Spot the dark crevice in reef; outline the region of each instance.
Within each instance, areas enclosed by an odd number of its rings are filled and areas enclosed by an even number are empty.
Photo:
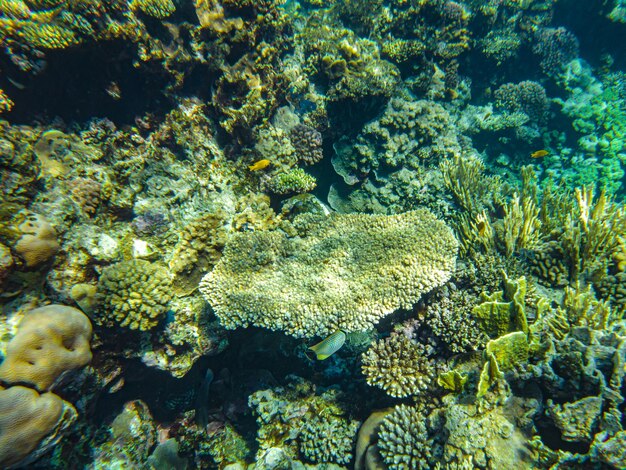
[[[67,122],[74,121],[83,122],[94,118],[105,117],[119,126],[133,124],[136,117],[151,113],[165,113],[171,105],[162,92],[169,79],[165,74],[146,67],[139,69],[133,67],[133,58],[126,44],[113,42],[100,45],[47,52],[43,69],[37,75],[27,75],[20,72],[3,56],[0,60],[0,68],[5,72],[0,82],[0,87],[6,88],[15,103],[13,110],[5,117],[15,124],[28,124],[40,120],[47,121],[49,117],[57,117]]]

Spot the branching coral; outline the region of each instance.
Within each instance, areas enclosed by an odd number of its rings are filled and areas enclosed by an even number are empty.
[[[236,234],[226,245],[223,256],[214,269],[200,282],[200,289],[226,328],[253,325],[284,331],[298,337],[326,336],[336,330],[357,331],[368,329],[381,318],[399,308],[409,307],[417,301],[423,293],[445,282],[453,269],[458,245],[449,228],[424,209],[395,216],[379,216],[358,214],[304,215],[295,219],[294,226],[300,236],[291,238],[280,232],[257,232]]]
[[[390,470],[399,470],[423,468],[433,468],[440,457],[442,450],[441,441],[444,437],[444,432],[439,427],[440,423],[436,410],[429,416],[428,412],[422,407],[416,406],[398,405],[392,413],[388,414],[380,425],[378,446],[381,455]]]
[[[425,349],[418,344],[414,343],[403,334],[396,334],[375,343],[362,355],[362,371],[368,383],[383,389],[389,395],[395,397],[404,397],[412,395],[417,395],[425,391],[434,380],[437,374],[435,364],[428,359]]]
[[[313,463],[327,463],[348,464],[352,459],[352,452],[357,431],[360,423],[356,421],[349,421],[345,419],[339,419],[336,417],[313,417],[312,420],[306,422],[303,427],[301,437],[300,450],[306,459]]]
[[[274,193],[283,195],[288,194],[309,192],[316,188],[317,182],[315,178],[300,168],[297,168],[286,172],[279,173],[272,177],[268,184],[269,190]]]
[[[112,327],[117,326],[125,327],[135,330],[148,330],[154,328],[164,316],[168,309],[168,302],[171,297],[169,276],[166,270],[159,266],[143,260],[131,260],[114,264],[104,269],[99,281],[97,295],[98,312],[95,317],[95,322]]]

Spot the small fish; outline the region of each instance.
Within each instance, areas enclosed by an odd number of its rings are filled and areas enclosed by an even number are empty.
[[[548,155],[550,153],[546,150],[542,149],[543,150],[538,150],[531,153],[530,156],[532,158],[540,158]]]
[[[317,360],[325,360],[339,350],[344,344],[346,340],[346,333],[340,330],[338,330],[320,342],[308,348],[309,350],[315,352]]]
[[[200,428],[205,429],[209,422],[209,418],[208,403],[210,386],[214,378],[214,372],[208,367],[204,378],[197,392],[196,399],[196,410],[195,419]]]
[[[249,170],[251,171],[255,171],[262,170],[266,168],[271,164],[270,160],[266,159],[263,159],[256,162],[251,165],[249,165]]]

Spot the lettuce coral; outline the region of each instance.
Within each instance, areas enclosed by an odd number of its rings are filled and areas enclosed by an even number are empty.
[[[283,331],[297,337],[325,336],[339,329],[349,332],[366,330],[390,313],[400,308],[409,308],[419,300],[422,294],[446,282],[455,266],[457,242],[449,228],[426,210],[418,210],[392,216],[356,214],[304,215],[294,219],[293,226],[298,236],[290,237],[279,231],[236,233],[227,244],[222,257],[213,270],[202,279],[199,288],[225,327],[230,329],[252,325]]]

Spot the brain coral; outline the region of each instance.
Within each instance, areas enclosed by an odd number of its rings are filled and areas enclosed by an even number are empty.
[[[132,260],[116,263],[104,269],[98,283],[97,302],[101,315],[95,320],[110,327],[118,326],[145,331],[155,327],[168,310],[168,303],[171,298],[169,289],[171,281],[166,270],[159,266],[144,260]]]
[[[402,334],[395,334],[373,344],[362,356],[362,369],[368,384],[380,387],[393,397],[404,397],[417,394],[426,389],[436,375],[434,367],[425,355],[423,349]]]
[[[25,315],[14,338],[8,343],[5,360],[0,366],[0,380],[6,383],[25,383],[32,384],[40,390],[47,390],[63,372],[84,366],[91,360],[90,342],[92,329],[89,319],[76,308],[60,305],[48,305],[33,310]]]
[[[5,390],[0,387],[0,467],[5,468],[20,463],[25,465],[24,459],[37,449],[44,450],[55,444],[60,436],[60,432],[76,419],[76,411],[72,406],[53,393],[39,394],[32,389],[20,386],[14,386]]]
[[[391,216],[358,214],[302,215],[292,222],[298,236],[290,237],[279,231],[236,233],[226,245],[223,256],[212,271],[202,279],[199,288],[226,328],[253,325],[286,332],[297,337],[325,336],[339,329],[349,332],[360,331],[370,328],[383,317],[400,308],[410,308],[427,291],[446,282],[455,266],[457,242],[449,228],[424,209]]]

